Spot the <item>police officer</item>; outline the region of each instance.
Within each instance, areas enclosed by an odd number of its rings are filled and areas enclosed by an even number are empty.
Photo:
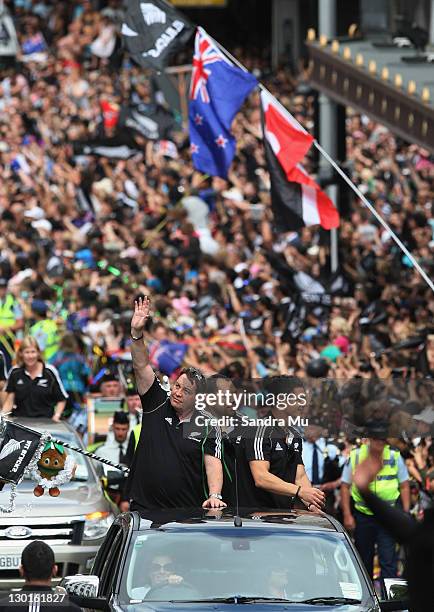
[[[31,304],[31,309],[36,322],[30,327],[30,335],[36,339],[40,348],[43,353],[44,360],[51,361],[59,350],[60,344],[60,338],[57,323],[53,320],[47,317],[48,306],[43,300],[33,300]]]
[[[326,493],[326,512],[333,515],[335,502],[335,489],[340,486],[340,478],[343,467],[346,461],[345,457],[340,455],[340,450],[335,444],[326,440],[322,435],[322,428],[315,425],[309,425],[304,432],[303,450],[302,455],[306,473],[313,486],[318,486],[318,488]]]
[[[24,323],[21,309],[17,301],[12,294],[7,291],[8,282],[6,278],[0,278],[0,352],[3,356],[7,372],[11,368],[13,359],[15,352],[15,348],[16,332],[23,328]]]
[[[343,470],[341,481],[341,499],[344,524],[348,531],[354,531],[356,546],[370,576],[373,577],[373,564],[375,547],[377,543],[382,578],[395,578],[397,574],[396,542],[392,537],[377,520],[367,505],[360,492],[352,481],[354,473],[358,465],[368,457],[370,444],[378,439],[375,436],[359,447],[351,451],[350,458]],[[398,450],[393,449],[386,443],[383,452],[383,466],[370,486],[371,490],[382,500],[394,506],[401,497],[402,506],[405,512],[409,512],[410,506],[410,497],[409,476],[405,463]],[[352,515],[350,497],[354,504],[354,515]]]

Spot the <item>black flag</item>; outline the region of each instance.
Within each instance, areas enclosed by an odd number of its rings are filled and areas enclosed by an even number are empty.
[[[128,159],[142,152],[143,148],[136,143],[132,135],[124,132],[125,133],[118,133],[111,137],[106,137],[83,141],[76,141],[72,143],[73,147],[74,156],[87,155],[92,155],[116,159]]]
[[[0,481],[17,484],[21,480],[24,471],[34,456],[39,445],[42,434],[11,422],[7,422],[2,425],[3,430],[0,434]]]
[[[122,131],[126,130],[131,131],[133,137],[138,134],[149,140],[154,140],[169,139],[175,126],[175,121],[172,113],[160,105],[152,104],[131,104],[121,111],[119,122]]]
[[[161,0],[153,0],[149,2],[140,2],[140,0],[129,0],[125,20],[122,27],[123,40],[125,47],[132,57],[139,65],[161,71],[167,64],[171,55],[177,52],[188,40],[193,32],[194,28],[190,22],[167,3]]]

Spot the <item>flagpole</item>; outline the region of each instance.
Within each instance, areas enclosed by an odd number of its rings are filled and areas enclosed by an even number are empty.
[[[434,294],[434,284],[420,265],[411,253],[383,218],[357,187],[339,166],[322,147],[315,138],[313,144],[317,149],[332,166],[370,211],[381,225],[388,231],[391,237],[408,258]],[[276,102],[282,113],[288,117],[292,122],[296,122],[300,130],[307,134],[308,132],[286,108],[281,103],[262,83],[258,83],[260,90],[268,94]],[[208,34],[207,35],[227,57],[236,65],[245,72],[249,72],[245,66],[240,62],[217,41]]]

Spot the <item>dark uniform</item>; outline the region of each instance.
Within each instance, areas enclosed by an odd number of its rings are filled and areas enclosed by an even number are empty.
[[[197,426],[194,412],[189,422],[180,423],[176,412],[171,405],[166,391],[160,385],[156,377],[150,388],[141,398],[143,413],[140,437],[132,462],[126,489],[126,497],[132,500],[132,509],[144,510],[157,508],[200,507],[208,496],[206,475],[203,455],[207,454],[221,459],[221,434],[218,430]]]
[[[61,594],[56,593],[54,589],[48,586],[29,585],[24,585],[20,591],[6,593],[0,596],[0,610],[3,612],[50,612],[54,610],[61,610],[64,612],[81,612],[81,608],[68,600],[69,599]]]
[[[299,433],[290,427],[284,429],[277,426],[266,426],[248,427],[240,425],[224,437],[224,461],[230,474],[230,479],[225,473],[225,482],[224,491],[231,489],[231,504],[235,506],[235,468],[237,472],[238,496],[239,507],[289,508],[290,500],[288,496],[280,496],[256,487],[250,468],[249,461],[268,461],[270,465],[270,472],[285,481],[294,485],[298,466],[303,464],[302,455],[302,439]]]
[[[0,382],[5,381],[7,378],[7,371],[6,364],[4,356],[2,352],[0,352]]]
[[[29,376],[24,367],[14,367],[11,371],[4,391],[15,394],[15,401],[16,407],[14,411],[14,416],[21,417],[37,417],[50,418],[53,416],[55,407],[57,403],[67,399],[68,395],[64,388],[57,370],[53,366],[45,364],[43,368],[42,374],[33,379]]]

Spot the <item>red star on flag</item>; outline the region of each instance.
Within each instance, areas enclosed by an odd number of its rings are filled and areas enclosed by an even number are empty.
[[[221,133],[216,140],[215,138],[215,141],[218,147],[225,148],[228,141],[228,139],[224,138],[224,137]]]
[[[199,150],[199,146],[196,144],[195,143],[191,143],[190,148],[190,153],[193,154],[198,153]]]
[[[197,125],[202,125],[203,123],[203,116],[198,113],[197,112],[194,118],[194,123]]]

